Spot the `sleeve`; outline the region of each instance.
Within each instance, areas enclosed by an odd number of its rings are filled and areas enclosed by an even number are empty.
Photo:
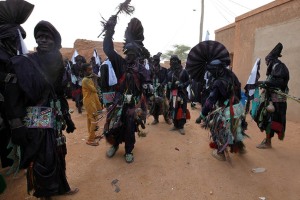
[[[97,90],[95,86],[94,87],[94,82],[88,79],[89,78],[84,78],[82,82],[82,88],[85,88],[94,93],[97,93]]]
[[[5,106],[5,110],[8,120],[11,121],[11,120],[18,121],[24,118],[26,114],[26,106],[30,100],[28,98],[20,85],[21,84],[18,78],[16,82],[10,82],[6,83],[4,92],[5,100],[4,104]],[[10,63],[11,67],[9,68],[11,69],[10,73],[15,74],[15,71],[12,63]],[[15,126],[19,126],[21,124],[19,124]]]
[[[190,79],[188,74],[186,70],[184,70],[182,76],[181,80],[182,84],[182,86],[185,90],[188,86],[189,84],[190,86]]]
[[[218,88],[216,87],[215,86],[211,92],[210,92],[209,96],[206,101],[201,111],[201,112],[203,116],[207,116],[210,111],[211,111],[213,107],[216,103],[218,100],[220,96],[220,93]]]
[[[72,120],[71,116],[69,112],[69,105],[67,100],[63,92],[63,87],[57,87],[56,91],[57,95],[57,97],[59,100],[61,104],[61,110],[62,114],[67,126],[66,129],[67,133],[69,133],[73,132],[76,128],[74,122]]]
[[[108,58],[111,62],[114,69],[116,75],[119,80],[123,73],[123,65],[124,59],[115,51],[113,42],[112,37],[112,33],[108,32],[107,32],[104,38],[103,43],[103,50],[107,56]]]
[[[18,119],[22,119],[26,114],[26,109],[25,111],[26,106],[27,98],[25,97],[23,92],[17,83],[8,83],[6,86],[5,91],[5,95],[4,93],[5,99],[5,112],[6,110],[8,120]]]

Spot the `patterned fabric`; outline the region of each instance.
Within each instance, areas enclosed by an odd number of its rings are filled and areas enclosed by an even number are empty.
[[[27,113],[27,114],[24,119],[24,123],[27,128],[53,128],[53,120],[54,120],[53,116],[53,112],[52,108],[48,107],[40,107],[37,106],[33,107],[27,107],[26,111]]]
[[[217,145],[218,150],[219,152],[223,152],[226,148],[228,146],[233,146],[242,142],[245,137],[245,134],[243,129],[241,125],[242,125],[242,116],[244,108],[242,104],[238,103],[233,105],[232,108],[229,106],[224,109],[221,109],[214,113],[210,116],[210,119],[213,125],[211,126],[210,130],[212,139]],[[233,119],[231,116],[232,110],[233,112]]]

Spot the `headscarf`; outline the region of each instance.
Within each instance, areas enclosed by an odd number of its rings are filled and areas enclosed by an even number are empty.
[[[19,29],[21,33],[23,38],[25,38],[26,34],[24,30],[20,25],[21,24],[22,24],[26,21],[33,11],[34,5],[29,3],[29,2],[22,0],[8,0],[4,1],[0,1],[0,39],[7,38],[15,38],[19,36],[17,30]]]
[[[283,45],[279,42],[272,50],[265,58],[266,61],[271,60],[277,59],[278,57],[282,57],[281,53],[283,48]]]
[[[42,21],[44,20],[40,21],[35,27],[34,30],[34,34],[35,40],[38,32],[38,31],[42,30],[47,31],[51,34],[54,39],[54,41],[56,45],[55,45],[57,49],[61,49],[62,48],[61,43],[61,38],[60,34],[57,30],[50,22],[46,21]]]
[[[24,23],[32,13],[34,6],[26,1],[22,0],[7,0],[5,1],[0,1],[0,48],[4,50],[8,55],[12,56],[16,55],[17,51],[21,49],[22,43],[22,38],[26,38],[26,33],[20,25]],[[19,35],[19,30],[21,34],[21,38]],[[1,52],[2,56],[5,53]]]
[[[16,24],[2,24],[4,25],[0,25],[0,40],[6,38],[17,38],[19,36],[18,29],[19,29],[23,38],[26,38],[26,33],[25,31],[20,25]]]

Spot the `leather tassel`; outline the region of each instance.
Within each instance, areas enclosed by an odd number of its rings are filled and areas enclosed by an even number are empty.
[[[27,179],[27,192],[29,195],[33,192],[34,188],[34,184],[33,169],[33,162],[31,162],[29,168],[28,166],[26,175]]]

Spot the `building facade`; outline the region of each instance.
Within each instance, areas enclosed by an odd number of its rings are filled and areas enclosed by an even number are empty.
[[[279,59],[286,64],[289,70],[290,74],[289,88],[290,90],[289,94],[293,96],[300,97],[300,0],[275,0],[275,1],[237,17],[236,16],[235,22],[215,31],[215,40],[224,44],[231,55],[233,71],[236,73],[244,88],[255,61],[259,57],[261,60],[260,72],[261,76],[260,80],[265,80],[267,67],[265,63],[265,57],[275,46],[279,42],[283,43],[282,57]],[[289,99],[288,104],[287,119],[296,122],[300,122],[300,118],[299,114],[300,110],[300,104],[293,100]]]

